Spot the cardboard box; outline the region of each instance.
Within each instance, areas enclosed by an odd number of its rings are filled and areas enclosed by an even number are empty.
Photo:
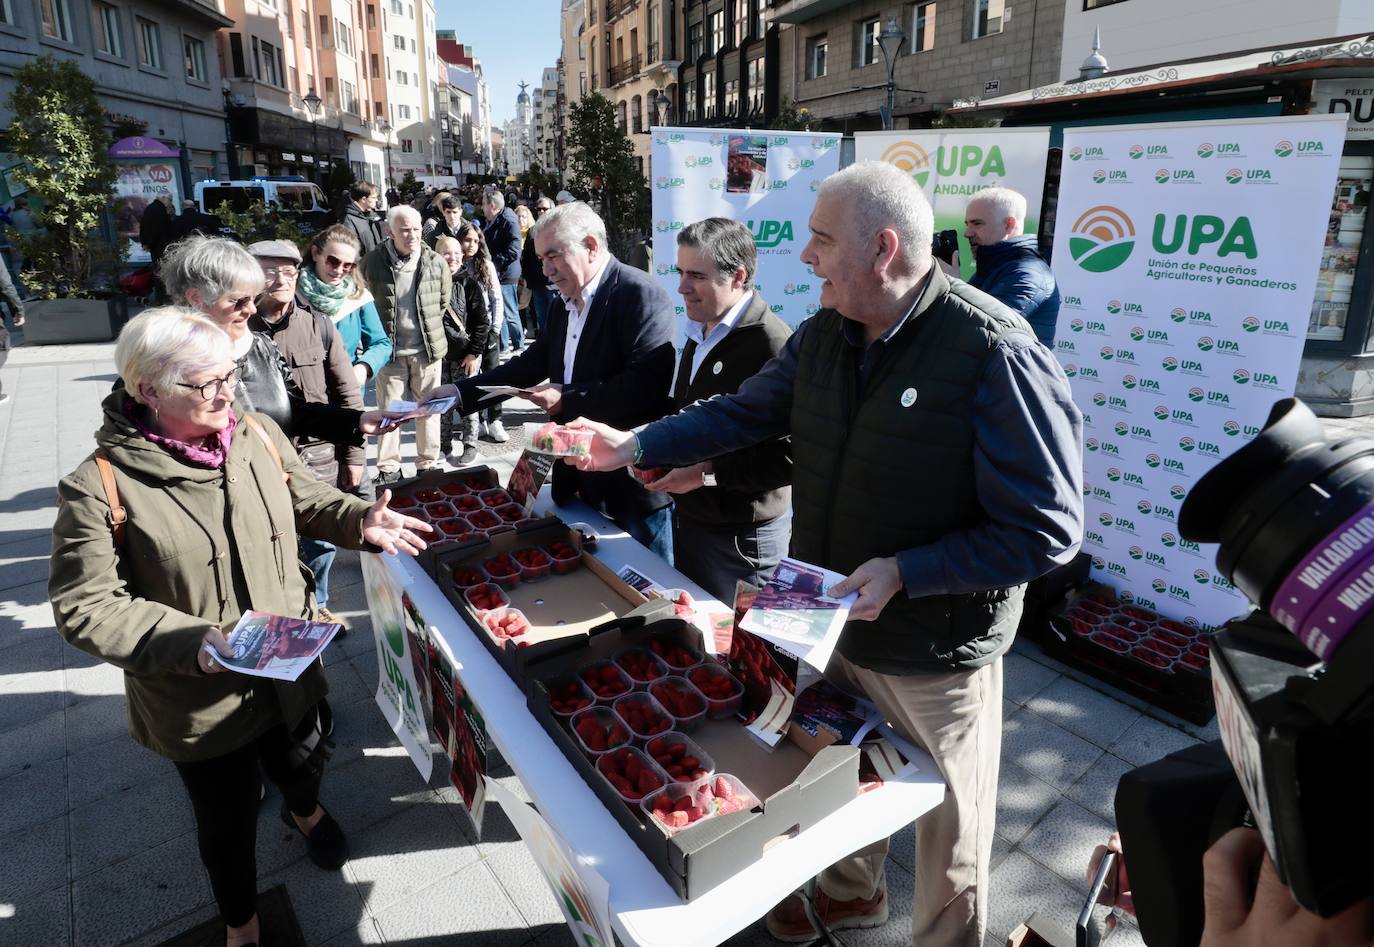
[[[390,489],[394,497],[411,494],[418,489],[440,489],[451,481],[464,482],[473,477],[479,478],[487,484],[489,489],[495,489],[500,486],[497,472],[485,464],[452,471],[430,470],[410,479],[387,485],[384,489]],[[437,578],[437,558],[440,553],[456,548],[453,544],[435,546],[431,545],[421,551],[416,558],[421,567],[433,578]]]
[[[667,635],[699,651],[702,646],[700,630],[680,619],[647,620],[651,615],[635,614],[593,629],[584,647],[547,657],[524,668],[531,681],[528,691],[529,708],[602,802],[680,896],[690,900],[715,887],[760,856],[775,840],[795,835],[854,799],[858,793],[858,749],[848,746],[826,746],[812,756],[786,740],[770,753],[735,719],[703,721],[689,736],[716,761],[716,771],[738,777],[762,804],[754,809],[711,817],[669,836],[638,809],[629,808],[583,753],[574,738],[551,711],[543,682],[629,647],[642,646],[653,635]]]
[[[579,569],[563,575],[554,574],[535,582],[525,582],[504,591],[514,607],[522,612],[532,628],[519,639],[494,639],[452,578],[453,569],[477,564],[501,554],[561,541],[570,544],[582,554],[580,534],[552,515],[525,524],[513,530],[444,549],[435,556],[435,582],[478,637],[522,690],[527,688],[526,666],[567,650],[584,649],[591,631],[646,604],[646,599],[619,579],[595,557],[583,552]]]

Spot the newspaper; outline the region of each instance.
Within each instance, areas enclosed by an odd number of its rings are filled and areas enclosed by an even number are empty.
[[[297,619],[251,611],[246,611],[226,638],[235,655],[227,659],[207,645],[206,650],[215,662],[230,670],[253,676],[294,682],[314,662],[336,635],[341,626],[337,624]]]
[[[779,563],[772,577],[760,590],[741,623],[742,628],[787,649],[816,670],[823,672],[847,620],[850,608],[858,597],[855,592],[837,600],[825,594],[826,590],[842,580],[843,576],[820,567],[785,557]]]

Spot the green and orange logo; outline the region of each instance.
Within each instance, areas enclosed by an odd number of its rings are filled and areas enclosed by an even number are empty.
[[[1098,205],[1084,212],[1074,223],[1069,240],[1070,254],[1080,267],[1091,273],[1103,273],[1117,268],[1129,258],[1134,248],[1136,235],[1132,221],[1122,210],[1109,205]]]
[[[1214,147],[1212,143],[1208,142],[1204,142],[1198,146],[1197,153],[1200,158],[1206,159],[1211,157],[1214,152]]]
[[[1281,139],[1274,145],[1274,153],[1279,157],[1288,157],[1292,155],[1294,148],[1292,141],[1285,139]]]
[[[1226,172],[1225,177],[1226,182],[1233,185],[1241,183],[1243,176],[1241,169],[1237,168],[1231,168]]]
[[[925,188],[932,168],[930,156],[920,145],[909,141],[899,141],[888,147],[880,160],[892,164],[912,176],[919,186]]]
[[[1168,170],[1163,168],[1161,168],[1154,173],[1154,178],[1158,184],[1166,184],[1170,179],[1170,174]]]

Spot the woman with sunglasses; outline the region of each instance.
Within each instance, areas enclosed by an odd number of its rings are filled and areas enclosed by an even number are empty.
[[[353,363],[359,386],[363,388],[391,358],[393,344],[382,325],[375,305],[358,269],[363,246],[351,227],[335,224],[318,232],[308,246],[308,265],[301,270],[296,294],[316,311],[329,317],[335,324]]]
[[[468,280],[477,284],[485,295],[489,320],[489,331],[487,343],[481,354],[481,371],[487,371],[500,365],[499,342],[502,322],[498,314],[504,311],[499,276],[490,255],[483,233],[477,224],[466,220],[458,230],[457,239],[462,252],[462,272]],[[509,438],[501,419],[502,409],[499,403],[479,412],[479,433],[498,443],[505,443]]]
[[[70,644],[124,670],[129,730],[136,741],[174,763],[192,804],[201,856],[225,926],[227,945],[267,942],[286,932],[259,931],[255,851],[262,772],[282,790],[282,822],[304,837],[309,856],[318,867],[336,872],[349,856],[345,833],[320,803],[320,787],[328,749],[317,710],[329,686],[319,661],[290,683],[229,672],[211,656],[234,654],[225,637],[247,609],[293,618],[315,618],[308,577],[296,558],[298,532],[349,548],[416,554],[430,527],[388,509],[389,491],[372,505],[313,478],[271,418],[244,410],[236,388],[240,370],[234,340],[209,317],[175,306],[146,310],[122,328],[114,358],[126,386],[105,398],[96,452],[60,483],[48,589],[58,630]]]

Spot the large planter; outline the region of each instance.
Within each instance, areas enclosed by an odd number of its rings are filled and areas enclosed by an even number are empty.
[[[25,304],[26,320],[24,328],[24,342],[28,345],[61,344],[110,341],[115,338],[128,318],[127,296],[119,295],[108,299],[61,298],[50,300],[35,300]]]

